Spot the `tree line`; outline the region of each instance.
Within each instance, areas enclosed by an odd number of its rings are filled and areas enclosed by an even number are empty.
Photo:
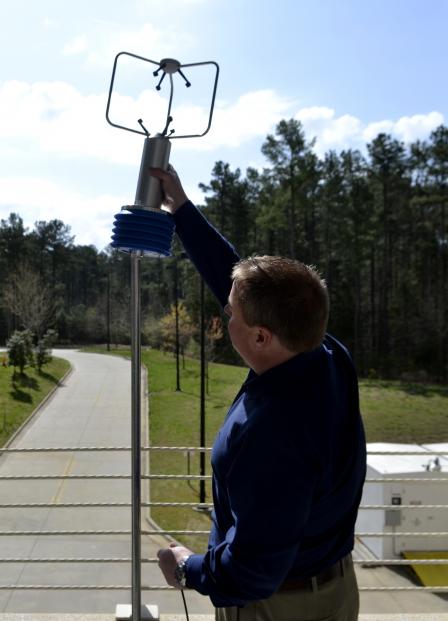
[[[366,145],[365,154],[357,150],[329,151],[319,158],[298,120],[282,120],[261,146],[267,164],[261,171],[248,167],[244,173],[221,161],[215,163],[209,184],[199,184],[204,193],[203,212],[235,246],[242,257],[252,254],[282,254],[316,266],[328,284],[331,302],[330,331],[351,349],[361,375],[447,380],[448,366],[447,296],[448,260],[447,202],[448,198],[448,127],[440,126],[425,139],[405,144],[387,134],[380,134]],[[129,342],[129,256],[110,249],[100,252],[95,247],[75,245],[69,226],[58,220],[36,222],[33,231],[26,230],[18,213],[0,221],[0,342],[4,342],[16,328],[29,328],[41,336],[49,327],[57,330],[61,344],[101,342],[122,343]],[[181,301],[185,327],[183,342],[194,353],[197,348],[200,305],[198,276],[175,242],[173,259],[144,259],[142,269],[143,342],[157,347],[173,341],[168,338],[176,295]],[[210,333],[209,355],[221,361],[237,362],[225,332],[217,323],[222,315],[210,295],[205,298],[206,325]]]

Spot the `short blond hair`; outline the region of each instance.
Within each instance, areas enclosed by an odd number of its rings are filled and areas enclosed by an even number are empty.
[[[266,256],[254,256],[241,260],[233,267],[232,276],[244,319],[249,326],[259,325],[267,328],[275,334],[283,345],[292,351],[310,351],[316,348],[322,343],[327,327],[329,311],[329,297],[325,282],[314,267],[288,258],[264,255]]]

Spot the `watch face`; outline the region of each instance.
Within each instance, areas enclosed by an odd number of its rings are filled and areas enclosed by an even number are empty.
[[[182,560],[181,562],[177,564],[175,571],[175,576],[176,580],[183,589],[186,585],[185,561],[186,560]]]

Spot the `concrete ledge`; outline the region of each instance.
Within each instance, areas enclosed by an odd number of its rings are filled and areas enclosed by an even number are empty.
[[[0,621],[115,621],[115,614],[51,614],[41,613],[37,614],[27,613],[0,613]],[[400,613],[398,614],[359,614],[359,621],[448,621],[448,613],[424,613],[416,614]],[[160,614],[160,621],[185,621],[185,614]],[[191,621],[214,621],[214,615],[208,615],[194,614],[189,616]]]

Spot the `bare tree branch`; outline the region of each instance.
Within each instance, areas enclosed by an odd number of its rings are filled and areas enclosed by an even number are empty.
[[[3,291],[3,302],[5,307],[18,318],[24,329],[29,329],[40,339],[45,329],[49,324],[54,313],[54,303],[49,289],[44,283],[39,274],[26,265],[21,265],[13,276],[11,276]]]

